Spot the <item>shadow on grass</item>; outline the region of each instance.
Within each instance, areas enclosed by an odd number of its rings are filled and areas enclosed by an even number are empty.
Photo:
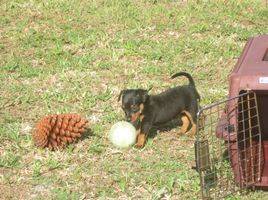
[[[84,133],[83,133],[80,139],[82,142],[85,138],[86,139],[90,137],[101,137],[99,136],[92,131],[92,129],[88,128],[87,127]]]
[[[174,119],[169,122],[163,124],[159,124],[155,126],[150,130],[149,135],[150,138],[154,138],[157,134],[158,132],[162,133],[160,132],[166,132],[171,131],[171,130],[180,126],[182,126],[182,122],[180,118],[175,118],[177,119]]]

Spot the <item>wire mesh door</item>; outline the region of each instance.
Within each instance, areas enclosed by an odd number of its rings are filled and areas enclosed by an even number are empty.
[[[198,127],[197,136],[195,144],[195,152],[197,169],[200,175],[200,180],[202,195],[202,199],[211,198],[221,198],[231,194],[242,188],[248,187],[252,186],[260,180],[263,162],[263,154],[261,144],[261,134],[257,101],[256,94],[251,91],[243,91],[239,96],[213,104],[202,109],[198,114]]]

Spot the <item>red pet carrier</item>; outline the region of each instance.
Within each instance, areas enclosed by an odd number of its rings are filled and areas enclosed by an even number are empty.
[[[202,194],[203,198],[208,197],[220,198],[230,194],[241,188],[268,188],[268,34],[250,39],[245,46],[244,50],[229,78],[229,99],[224,101],[218,102],[202,109],[198,115],[198,128],[196,146],[196,158],[197,168],[200,175]]]

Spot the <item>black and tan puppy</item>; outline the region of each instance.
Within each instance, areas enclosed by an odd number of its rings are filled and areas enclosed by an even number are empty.
[[[195,84],[191,75],[185,72],[181,72],[175,74],[171,77],[172,79],[179,76],[184,76],[188,78],[190,84],[171,88],[157,95],[149,95],[148,90],[140,89],[130,89],[122,90],[119,95],[118,100],[119,101],[122,95],[122,108],[125,113],[127,121],[131,122],[135,127],[139,129],[139,132],[137,137],[136,146],[141,148],[145,145],[148,133],[152,126],[156,126],[167,122],[177,117],[181,117],[182,122],[181,133],[186,133],[190,126],[189,134],[195,134],[196,130],[196,120],[198,109],[198,101],[201,99],[195,87]]]

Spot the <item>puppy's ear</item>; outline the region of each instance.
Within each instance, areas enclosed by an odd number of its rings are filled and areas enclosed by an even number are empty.
[[[127,90],[121,90],[121,91],[118,97],[118,102],[120,101],[122,94],[123,96],[126,91]]]

